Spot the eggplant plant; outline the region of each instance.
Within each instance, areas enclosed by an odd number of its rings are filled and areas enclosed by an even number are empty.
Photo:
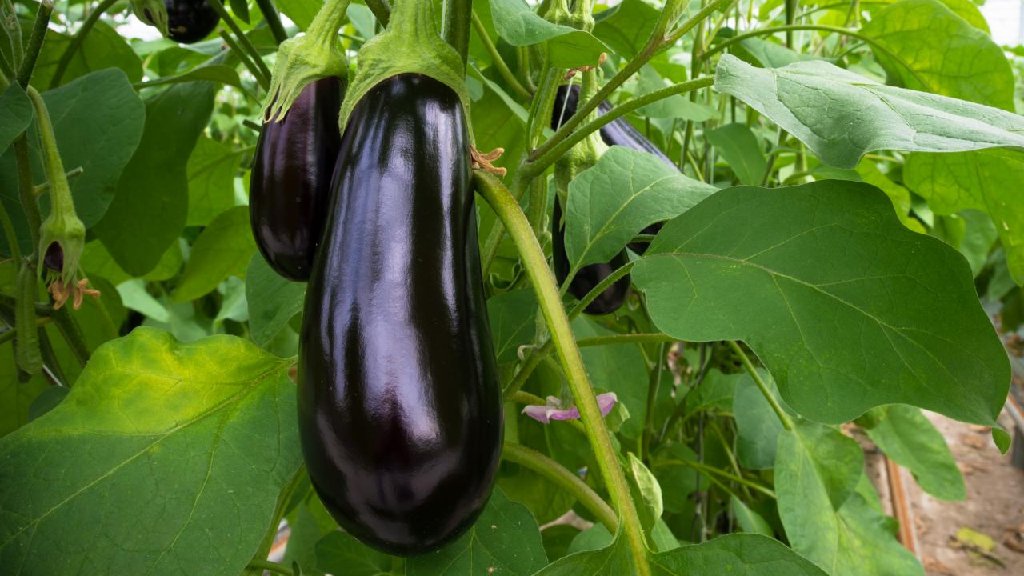
[[[996,423],[1012,378],[1001,336],[1024,323],[1024,202],[1015,196],[1024,175],[1024,125],[1017,96],[1021,50],[997,46],[977,6],[965,0],[899,0],[883,3],[752,0],[392,0],[288,0],[98,3],[0,0],[0,568],[2,574],[593,575],[924,576],[924,567],[899,539],[865,470],[865,453],[849,431],[871,442],[937,499],[964,500],[968,490],[947,445],[922,409],[986,427],[1004,452],[1011,436]],[[123,24],[129,9],[153,27],[140,32]]]

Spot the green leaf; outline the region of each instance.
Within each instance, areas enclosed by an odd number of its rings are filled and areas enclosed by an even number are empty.
[[[1019,183],[1024,181],[1024,151],[1008,149],[995,149],[957,154],[912,154],[907,157],[903,172],[904,181],[910,189],[927,199],[931,208],[938,214],[951,214],[969,209],[984,211],[992,217],[1004,248],[1007,264],[1015,282],[1024,286],[1024,204],[1021,200]]]
[[[783,430],[782,424],[766,398],[749,375],[744,374],[736,386],[733,402],[733,411],[737,428],[737,458],[744,467],[758,470],[771,469],[775,462],[777,438]],[[774,381],[766,370],[759,370],[762,377],[775,394],[776,390]]]
[[[319,569],[328,573],[341,574],[348,576],[386,576],[391,574],[392,561],[391,557],[366,546],[351,536],[341,531],[335,530],[322,538],[316,545],[316,551],[317,565]]]
[[[118,32],[107,23],[100,19],[94,26],[72,58],[61,79],[61,83],[64,84],[93,72],[112,69],[118,69],[125,73],[132,84],[142,80],[142,62],[128,43]],[[71,36],[48,30],[32,75],[31,85],[42,91],[49,89],[58,63],[71,41]]]
[[[755,61],[768,68],[779,68],[798,61],[817,59],[810,55],[799,53],[777,43],[760,38],[748,38],[740,42],[742,48],[746,50]]]
[[[971,101],[1013,111],[1014,82],[1012,70],[1000,47],[992,41],[987,33],[974,27],[938,0],[902,0],[873,13],[862,33],[874,41],[870,44],[878,61],[887,70],[889,81],[904,87]]]
[[[293,562],[298,562],[303,574],[307,576],[322,576],[324,572],[317,557],[318,545],[329,534],[338,532],[338,525],[323,506],[307,478],[303,486],[304,496],[286,516],[289,528],[289,534],[282,562],[289,566]],[[325,544],[325,551],[333,548]]]
[[[655,8],[642,0],[624,0],[623,2],[600,13],[595,16],[594,35],[614,50],[616,54],[628,58],[636,56],[644,47],[650,37],[659,16],[659,11]]]
[[[557,485],[535,472],[522,466],[517,466],[514,473],[508,473],[504,470],[512,467],[506,464],[503,468],[502,473],[498,479],[498,485],[508,498],[526,507],[538,523],[544,524],[555,520],[564,515],[573,505],[576,501],[575,497],[563,488]]]
[[[993,426],[991,434],[994,443],[1001,454],[1006,454],[1009,450],[1011,446],[1011,435],[1004,429],[998,426]]]
[[[302,311],[306,284],[290,281],[280,276],[269,266],[260,254],[254,254],[251,259],[246,272],[246,294],[249,305],[250,338],[262,347],[266,347],[288,324],[294,316]]]
[[[503,94],[490,89],[485,91],[481,99],[474,102],[471,107],[471,126],[478,149],[488,151],[501,147],[505,149],[504,153],[494,164],[500,167],[504,167],[512,173],[516,170],[523,151],[525,139],[525,122],[517,115],[517,111],[503,98]],[[522,108],[517,103],[516,108]],[[489,88],[493,85],[488,83]]]
[[[781,68],[769,69],[756,68],[728,54],[719,60],[715,81],[716,90],[740,99],[801,140],[826,163],[852,169],[866,152],[877,150],[951,152],[1006,146],[1024,146],[1024,118],[998,109],[942,96],[878,84],[871,80],[822,61],[797,62]]]
[[[141,276],[153,269],[167,249],[178,237],[186,222],[188,210],[188,184],[186,164],[199,136],[208,123],[212,109],[215,86],[207,81],[174,85],[146,101],[146,122],[142,140],[120,178],[115,199],[103,219],[95,226],[95,231],[117,263],[132,276]]]
[[[694,462],[698,460],[696,453],[685,444],[673,443],[664,445],[655,451],[652,457],[652,470],[662,489],[664,511],[678,514],[687,509],[691,500],[690,495],[701,487],[699,473],[684,462]]]
[[[529,575],[543,567],[547,562],[539,530],[532,516],[524,507],[507,499],[500,489],[495,488],[486,507],[470,530],[454,542],[434,552],[409,558],[406,565],[406,576],[442,575],[447,576],[488,574]]]
[[[598,576],[635,574],[635,568],[627,545],[624,538],[617,537],[610,545],[596,550],[590,549],[568,555],[548,565],[533,576]],[[577,546],[577,540],[598,528],[584,532],[573,541],[570,552]]]
[[[26,130],[32,121],[34,114],[32,104],[28,97],[18,84],[12,84],[0,94],[0,150],[6,150],[15,139],[19,135]]]
[[[204,226],[210,223],[215,217],[234,205],[234,178],[239,168],[241,152],[229,145],[203,136],[197,142],[192,152],[187,165],[189,196],[189,206],[186,226]]]
[[[294,387],[287,378],[288,363],[263,353],[243,340],[228,336],[213,337],[194,344],[179,344],[162,331],[139,327],[131,335],[99,348],[67,398],[48,414],[0,440],[0,562],[7,567],[29,567],[31,573],[52,575],[79,574],[85,565],[100,573],[168,575],[189,574],[238,574],[247,565],[272,520],[276,496],[299,466]]]
[[[494,26],[500,37],[513,46],[527,46],[546,42],[551,64],[557,67],[568,68],[586,65],[596,65],[600,54],[609,50],[602,42],[591,34],[571,27],[552,23],[539,16],[522,0],[490,0],[491,13]]]
[[[962,475],[942,435],[917,407],[902,405],[891,405],[873,409],[862,417],[863,424],[868,435],[885,454],[896,463],[910,470],[920,487],[931,495],[944,500],[965,500],[966,490]]]
[[[592,263],[609,261],[639,232],[647,226],[682,214],[718,189],[683,175],[653,155],[614,145],[592,166],[570,182],[568,207],[566,213],[566,250],[569,261],[575,270]]]
[[[734,495],[730,497],[730,504],[733,513],[742,531],[748,533],[760,534],[771,537],[773,532],[770,526],[762,516],[755,512],[737,497]]]
[[[646,293],[649,311],[658,328],[681,341],[744,340],[774,375],[783,398],[799,413],[822,422],[842,423],[877,405],[907,403],[935,410],[962,420],[991,425],[1002,406],[1010,377],[1006,355],[978,301],[968,267],[960,255],[939,240],[908,231],[894,217],[889,200],[879,191],[864,184],[827,180],[801,186],[775,189],[735,188],[719,192],[665,226],[631,273],[635,284]]]
[[[223,212],[201,233],[192,248],[191,254],[173,296],[175,300],[180,302],[196,299],[215,289],[220,282],[231,275],[239,276],[243,275],[256,249],[250,225],[249,210],[248,206],[237,206]]]
[[[779,513],[790,543],[797,552],[816,563],[833,576],[848,576],[906,574],[920,573],[920,567],[889,531],[883,515],[872,508],[861,493],[867,480],[863,472],[863,455],[857,443],[837,430],[808,422],[798,421],[796,428],[779,435],[775,471],[775,483]]]
[[[972,26],[990,35],[990,29],[984,16],[977,5],[970,0],[940,0],[944,5],[966,21]]]
[[[734,374],[725,374],[716,369],[710,369],[705,378],[698,387],[686,396],[686,414],[692,414],[702,410],[715,410],[728,413],[732,407],[734,395],[738,383],[750,377],[742,373]]]
[[[639,460],[631,451],[628,455],[629,469],[631,476],[630,489],[633,501],[637,504],[641,525],[646,532],[650,533],[661,516],[664,510],[662,495],[662,490],[656,478],[640,459]]]
[[[705,104],[693,102],[681,95],[676,94],[639,108],[636,113],[641,116],[654,119],[681,119],[702,122],[719,115],[717,110]],[[664,79],[652,65],[646,65],[639,71],[637,85],[637,96],[645,95],[667,87]]]
[[[736,177],[742,184],[757,185],[761,183],[766,171],[767,163],[762,147],[757,138],[746,124],[734,123],[704,132],[705,137],[719,152],[732,170]]]
[[[144,279],[131,279],[117,285],[117,290],[125,307],[138,312],[158,322],[169,322],[171,318],[170,311],[159,301],[149,293],[146,287],[147,283]]]
[[[201,81],[209,81],[241,88],[245,87],[242,83],[234,67],[221,64],[204,64],[190,69],[180,74],[162,77],[145,84],[146,87],[157,86],[163,84],[168,84]]]
[[[536,328],[536,318],[538,307],[534,291],[530,289],[511,291],[497,295],[487,300],[487,312],[491,327],[494,351],[499,365],[516,363],[519,359],[519,347],[532,342]]]

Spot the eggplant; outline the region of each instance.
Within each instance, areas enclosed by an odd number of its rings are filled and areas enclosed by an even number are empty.
[[[168,21],[168,34],[171,39],[181,43],[190,44],[197,42],[207,37],[216,27],[219,20],[219,16],[206,0],[164,0]]]
[[[621,146],[635,150],[652,154],[674,169],[678,167],[663,152],[642,134],[631,124],[622,118],[618,118],[600,128],[600,135],[603,142],[609,146]],[[579,87],[571,84],[571,86],[560,86],[556,94],[554,113],[558,119],[556,124],[553,120],[552,129],[557,128],[575,113],[578,107]],[[644,228],[640,233],[647,234],[657,234],[664,225],[660,221]],[[632,242],[627,246],[635,252],[642,255],[646,251],[648,244],[641,242]],[[613,107],[606,100],[599,104],[598,110],[600,114],[608,113]]]
[[[327,510],[347,532],[369,545],[390,554],[409,555],[432,551],[460,535],[474,522],[489,498],[499,461],[503,431],[501,395],[484,299],[470,168],[469,140],[463,106],[452,88],[428,76],[409,73],[391,77],[374,86],[355,105],[342,136],[328,224],[307,288],[299,356],[298,409],[301,446],[311,481]]]
[[[336,77],[327,77],[306,85],[282,121],[265,123],[259,139],[250,178],[250,221],[256,243],[264,258],[279,275],[294,281],[308,281],[314,260],[314,256],[326,223],[332,178],[341,143],[338,121],[344,82]]]

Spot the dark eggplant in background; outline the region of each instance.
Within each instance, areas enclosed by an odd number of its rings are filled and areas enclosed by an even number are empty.
[[[165,0],[164,3],[168,18],[168,32],[171,39],[181,43],[190,44],[203,40],[215,29],[219,19],[217,12],[210,6],[206,0]]]
[[[448,85],[419,74],[399,74],[376,85],[355,105],[342,138],[328,224],[307,289],[299,357],[299,421],[301,442],[311,481],[325,506],[343,528],[363,542],[389,553],[405,555],[428,552],[457,537],[472,524],[488,500],[499,462],[503,430],[501,395],[488,325],[480,267],[466,118],[458,96]]]
[[[615,270],[629,262],[625,252],[620,252],[609,262],[592,264],[584,267],[579,271],[570,284],[570,292],[580,300]],[[630,280],[628,274],[615,282],[595,298],[585,309],[585,313],[597,315],[608,314],[618,309],[629,295],[630,289]],[[554,271],[560,283],[568,276],[570,266],[566,255],[562,222],[562,212],[560,204],[556,198],[552,223],[552,244]]]
[[[338,116],[343,94],[343,81],[335,76],[314,81],[305,87],[282,121],[265,123],[260,136],[250,177],[250,220],[256,244],[266,260],[279,275],[294,281],[309,280],[315,253],[327,220],[331,182],[341,142],[338,126]]]

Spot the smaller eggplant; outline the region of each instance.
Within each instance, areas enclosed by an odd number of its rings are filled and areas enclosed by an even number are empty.
[[[167,16],[167,26],[170,39],[181,43],[192,44],[205,38],[216,28],[219,18],[217,12],[208,4],[207,0],[164,0]]]
[[[342,80],[336,77],[318,79],[304,87],[283,121],[265,123],[259,139],[250,178],[250,216],[252,229],[258,248],[272,268],[280,275],[294,281],[308,281],[315,254],[325,227],[329,205],[331,182],[341,143],[338,125],[338,115],[342,98]]]

